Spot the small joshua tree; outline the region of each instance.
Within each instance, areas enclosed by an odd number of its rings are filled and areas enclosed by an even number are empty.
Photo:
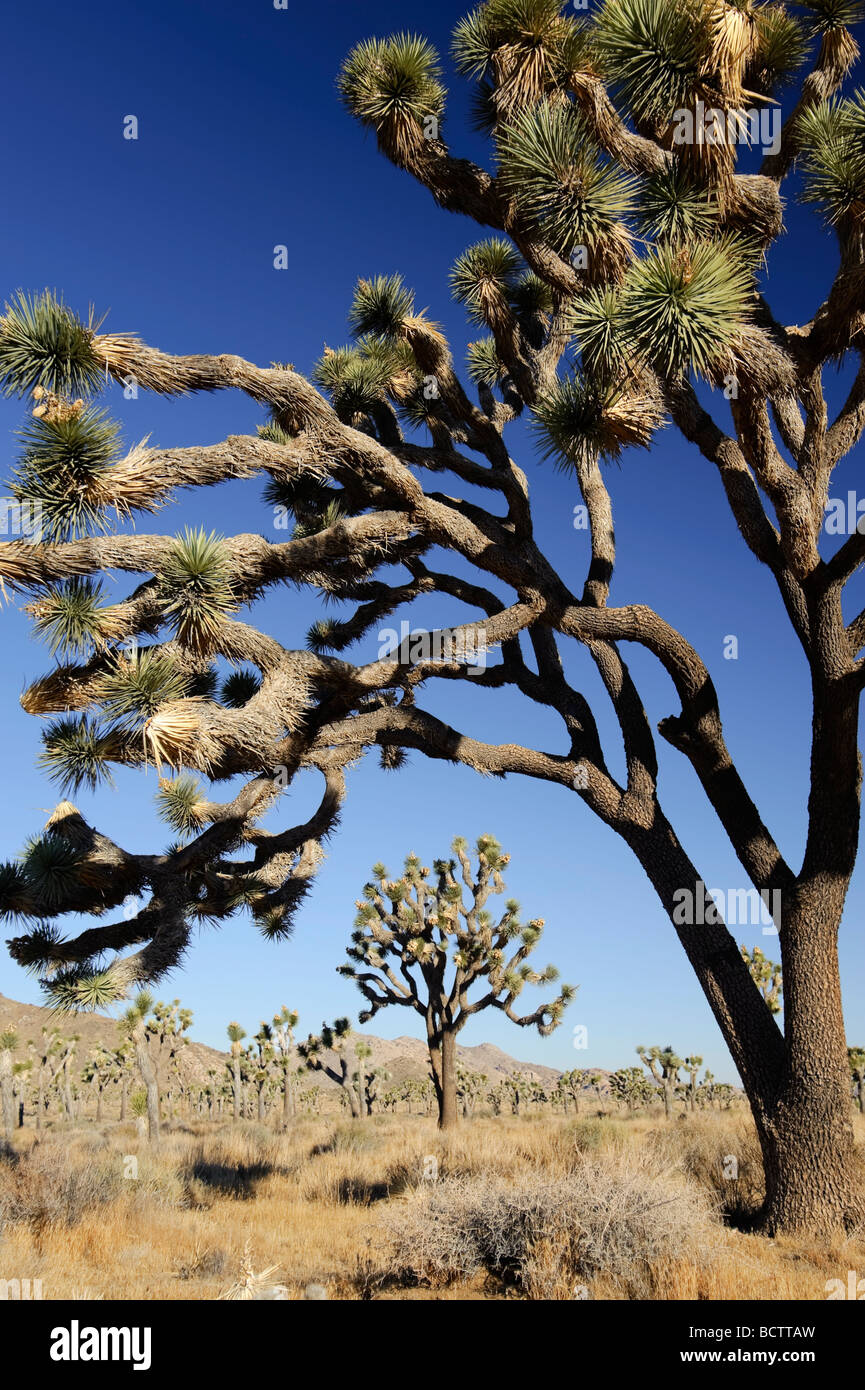
[[[352,1032],[349,1018],[342,1017],[336,1020],[332,1026],[323,1023],[320,1035],[309,1035],[305,1042],[298,1043],[297,1051],[309,1069],[323,1072],[341,1088],[341,1094],[354,1119],[362,1118],[363,1113],[354,1076],[351,1070],[346,1051]],[[328,1052],[335,1055],[335,1065],[330,1064],[322,1054]]]
[[[2,1111],[3,1134],[6,1141],[12,1141],[15,1125],[15,1108],[13,1084],[13,1054],[19,1046],[19,1037],[16,1029],[8,1029],[0,1032],[0,1105]]]
[[[158,1145],[160,1137],[159,1087],[156,1069],[148,1046],[147,1031],[147,1019],[153,1005],[153,997],[146,991],[140,991],[119,1022],[119,1030],[133,1045],[137,1064],[144,1088],[148,1139],[151,1145]],[[133,1112],[140,1121],[142,1117],[139,1101],[138,1108],[133,1103]]]
[[[700,1068],[703,1064],[703,1058],[697,1055],[684,1058],[683,1064],[688,1073],[688,1079],[686,1091],[690,1112],[696,1111],[697,1083],[697,1075]]]
[[[664,1101],[665,1115],[668,1120],[672,1118],[674,1097],[679,1080],[679,1071],[685,1064],[684,1060],[677,1056],[669,1045],[665,1048],[654,1046],[648,1050],[639,1045],[636,1050],[644,1065],[661,1089]]]
[[[565,984],[556,999],[523,1016],[516,1014],[513,1007],[524,986],[552,982],[559,974],[552,965],[536,973],[526,959],[540,941],[543,920],[520,923],[518,902],[509,899],[497,923],[485,906],[491,895],[505,892],[502,871],[510,860],[493,837],[485,834],[477,842],[478,869],[474,874],[464,838],[453,840],[454,859],[435,861],[434,882],[416,854],[406,857],[403,877],[391,881],[383,864],[373,866],[373,879],[364,888],[348,953],[354,963],[337,968],[355,981],[370,1005],[360,1015],[361,1023],[372,1019],[381,1008],[394,1004],[412,1008],[425,1019],[432,1074],[439,1105],[439,1126],[446,1129],[457,1122],[456,1039],[470,1017],[489,1007],[497,1008],[520,1027],[534,1026],[543,1037],[553,1032],[575,991]],[[475,986],[486,991],[470,1002],[469,995]]]
[[[114,1064],[114,1054],[103,1045],[98,1043],[93,1049],[83,1065],[81,1073],[82,1080],[91,1086],[96,1095],[96,1109],[95,1118],[98,1124],[103,1118],[103,1102],[105,1087],[111,1082]]]
[[[741,947],[742,958],[747,965],[752,978],[759,988],[770,1011],[774,1015],[780,1012],[782,1005],[783,981],[781,965],[770,961],[758,947],[754,947],[750,953],[744,944]]]
[[[265,1118],[267,1094],[273,1083],[272,1068],[275,1057],[273,1045],[272,1027],[263,1020],[258,1033],[253,1037],[253,1044],[246,1050],[250,1077],[254,1087],[257,1100],[257,1119],[262,1123]]]
[[[272,1040],[276,1065],[282,1073],[283,1114],[282,1119],[282,1127],[287,1128],[296,1111],[296,1092],[295,1083],[296,1065],[294,1061],[294,1030],[298,1024],[299,1014],[283,1006],[278,1014],[274,1015],[272,1023]]]
[[[865,1047],[849,1047],[848,1052],[848,1058],[852,1077],[856,1083],[859,1108],[861,1113],[865,1115]]]
[[[652,1085],[639,1067],[620,1068],[609,1076],[610,1091],[614,1098],[625,1105],[630,1110],[649,1103],[654,1093]]]
[[[227,1028],[227,1033],[230,1043],[230,1049],[233,1098],[233,1115],[235,1122],[240,1118],[241,1110],[242,1084],[241,1068],[242,1042],[247,1036],[245,1031],[238,1022],[231,1022]]]
[[[486,1074],[475,1072],[459,1063],[457,1063],[457,1096],[461,1104],[464,1118],[472,1118],[477,1101],[486,1089],[488,1079]]]

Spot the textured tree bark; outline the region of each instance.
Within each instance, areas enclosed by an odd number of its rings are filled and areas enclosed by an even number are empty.
[[[12,1058],[11,1051],[4,1049],[0,1051],[0,1100],[2,1107],[3,1135],[6,1141],[12,1141],[14,1129],[15,1112],[13,1090],[13,1083]]]
[[[144,1022],[143,1018],[133,1031],[132,1036],[138,1066],[146,1092],[148,1139],[151,1145],[157,1145],[160,1140],[160,1120],[159,1091],[155,1068],[145,1041]]]
[[[454,1127],[458,1121],[458,1111],[456,1081],[456,1035],[451,1031],[446,1029],[442,1035],[441,1054],[441,1093],[439,1099],[439,1128],[444,1130]]]
[[[235,1056],[232,1059],[233,1112],[233,1117],[235,1121],[239,1120],[241,1108],[241,1086],[240,1063],[239,1057]]]
[[[439,1032],[428,1033],[428,1044],[430,1056],[432,1077],[438,1109],[438,1129],[453,1128],[458,1122],[458,1110],[456,1080],[456,1034],[444,1028]]]
[[[849,1229],[865,1219],[865,1171],[855,1147],[849,1092],[849,1075],[837,953],[838,897],[818,887],[806,894],[800,894],[784,930],[782,943],[786,1061],[767,1118],[758,1122],[766,1179],[765,1225],[770,1232],[802,1228],[824,1230],[839,1226]],[[821,962],[820,970],[813,969],[815,959]]]

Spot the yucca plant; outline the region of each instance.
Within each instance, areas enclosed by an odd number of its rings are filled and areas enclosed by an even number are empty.
[[[797,120],[801,151],[800,162],[804,175],[803,200],[823,206],[829,222],[842,225],[844,232],[860,235],[865,227],[865,90],[858,90],[851,100],[826,102],[805,110]]]
[[[156,798],[157,807],[160,817],[175,830],[183,836],[194,834],[202,828],[204,812],[206,805],[199,782],[193,777],[187,774],[171,779],[162,779]]]
[[[132,655],[118,654],[97,681],[94,693],[105,715],[120,727],[134,729],[139,728],[165,704],[181,698],[187,689],[187,678],[171,657],[155,648],[139,648]]]
[[[675,376],[690,369],[706,377],[727,354],[745,323],[754,297],[753,272],[735,244],[709,241],[687,245],[663,244],[631,266],[621,294],[620,330],[640,354],[666,376]]]

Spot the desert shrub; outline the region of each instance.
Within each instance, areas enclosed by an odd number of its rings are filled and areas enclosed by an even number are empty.
[[[87,1212],[113,1200],[121,1190],[123,1181],[120,1166],[104,1162],[78,1161],[59,1145],[38,1144],[15,1165],[3,1165],[0,1169],[0,1223],[26,1223],[38,1230],[55,1225],[72,1226]]]
[[[713,1218],[707,1198],[673,1174],[653,1171],[642,1156],[600,1155],[584,1159],[578,1172],[554,1179],[525,1175],[515,1181],[494,1177],[445,1179],[431,1184],[387,1213],[382,1220],[391,1244],[391,1274],[405,1281],[440,1285],[485,1271],[518,1286],[531,1297],[559,1296],[577,1280],[589,1280],[601,1275],[628,1297],[641,1297],[651,1288],[651,1268],[655,1260],[702,1256]]]
[[[367,1152],[380,1146],[385,1137],[380,1128],[365,1121],[351,1121],[347,1123],[337,1124],[328,1139],[314,1147],[312,1151],[313,1155],[336,1153],[356,1153]]]

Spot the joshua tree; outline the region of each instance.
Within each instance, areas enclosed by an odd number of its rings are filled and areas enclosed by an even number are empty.
[[[698,1100],[701,1105],[706,1105],[710,1107],[715,1097],[715,1081],[714,1074],[707,1068],[704,1073],[703,1079],[698,1090]]]
[[[609,1076],[609,1082],[611,1093],[616,1100],[624,1104],[630,1110],[649,1103],[653,1094],[653,1087],[639,1067],[620,1068]]]
[[[303,1089],[300,1094],[300,1102],[306,1112],[316,1114],[319,1112],[322,1088],[316,1084]]]
[[[865,1048],[859,1047],[848,1048],[848,1060],[851,1074],[856,1085],[860,1113],[865,1114]]]
[[[297,1069],[294,1059],[294,1033],[299,1017],[298,1013],[283,1006],[279,1013],[273,1017],[273,1040],[276,1064],[282,1072],[283,1106],[282,1127],[286,1129],[296,1112],[295,1081]]]
[[[472,1118],[477,1101],[485,1092],[488,1080],[486,1074],[475,1072],[457,1062],[456,1075],[457,1098],[462,1104],[463,1118]]]
[[[770,961],[758,946],[749,952],[745,945],[741,945],[742,959],[747,965],[752,978],[757,985],[772,1015],[779,1014],[782,1006],[783,978],[781,965]]]
[[[148,1043],[148,1017],[153,1007],[153,997],[146,991],[140,991],[132,1004],[120,1020],[118,1026],[122,1037],[130,1041],[134,1049],[136,1062],[143,1085],[146,1104],[144,1113],[147,1121],[147,1135],[150,1145],[158,1145],[160,1138],[160,1108],[159,1085],[156,1067]],[[141,1109],[133,1107],[133,1112],[139,1120],[143,1117]]]
[[[672,1117],[674,1097],[679,1081],[679,1071],[686,1063],[674,1053],[671,1047],[662,1048],[657,1046],[647,1049],[639,1045],[636,1050],[645,1066],[662,1091],[666,1117],[669,1121]]]
[[[33,1059],[30,1057],[13,1063],[13,1090],[17,1112],[17,1126],[23,1129],[24,1123],[25,1106],[28,1088],[28,1081],[33,1069]]]
[[[351,1073],[346,1050],[352,1031],[349,1019],[344,1017],[336,1020],[332,1026],[323,1023],[320,1035],[309,1035],[306,1041],[298,1044],[298,1053],[309,1069],[323,1072],[341,1088],[341,1095],[353,1118],[361,1118],[363,1114],[355,1078]],[[330,1052],[335,1055],[336,1066],[332,1065],[321,1055],[326,1052]]]
[[[587,1084],[590,1073],[584,1069],[573,1069],[563,1073],[560,1079],[560,1083],[573,1101],[575,1113],[579,1114],[580,1100]]]
[[[686,1057],[683,1062],[683,1067],[688,1073],[688,1080],[686,1090],[688,1105],[691,1112],[696,1111],[697,1083],[697,1075],[700,1068],[703,1064],[703,1058],[697,1055]]]
[[[241,1068],[242,1042],[247,1036],[245,1031],[238,1022],[231,1022],[227,1028],[227,1034],[230,1041],[230,1050],[233,1093],[233,1115],[235,1122],[240,1118],[241,1110],[242,1085]]]
[[[490,138],[495,173],[455,155],[442,130],[447,93],[437,53],[419,36],[364,40],[347,57],[338,82],[345,105],[386,157],[430,192],[437,206],[480,224],[485,238],[457,258],[451,289],[483,333],[468,352],[476,401],[460,380],[446,339],[398,276],[360,280],[349,315],[353,344],[324,354],[310,382],[283,362],[260,368],[215,345],[214,356],[175,357],[79,317],[55,295],[18,295],[0,323],[0,378],[8,392],[37,398],[11,489],[19,503],[41,507],[41,535],[0,546],[0,578],[29,597],[34,626],[63,664],[24,691],[25,710],[57,718],[43,730],[43,766],[66,789],[95,785],[117,764],[169,769],[158,804],[184,838],[166,854],[133,854],[91,827],[67,801],[3,876],[2,908],[30,925],[10,946],[15,960],[41,969],[53,997],[79,1007],[102,1005],[161,975],[181,959],[197,923],[249,908],[268,937],[284,937],[321,859],[321,839],[337,825],[346,766],[372,746],[394,770],[408,748],[496,775],[522,774],[566,788],[632,849],[667,912],[729,1048],[751,1103],[766,1168],[766,1228],[858,1226],[865,1215],[865,1177],[853,1141],[836,938],[859,842],[860,778],[857,742],[865,616],[844,614],[843,588],[865,559],[865,532],[832,545],[822,533],[831,477],[865,430],[863,295],[865,283],[865,97],[843,90],[856,59],[861,0],[734,6],[699,0],[601,0],[589,18],[564,12],[558,0],[486,0],[455,29],[456,70],[479,83],[478,116]],[[651,441],[666,422],[716,471],[741,540],[778,594],[806,666],[813,698],[805,857],[790,865],[729,755],[714,683],[694,645],[633,593],[610,605],[616,561],[612,506],[600,463]],[[658,799],[659,746],[621,649],[632,642],[664,667],[678,699],[657,733],[693,770],[754,891],[780,896],[779,939],[788,1000],[782,1033]],[[271,412],[264,428],[199,448],[124,448],[96,398],[112,384],[133,382],[142,395],[238,389]],[[802,197],[826,219],[839,243],[822,303],[804,307],[801,325],[777,321],[759,276],[784,228],[782,186],[796,164]],[[566,583],[543,554],[533,529],[527,473],[510,456],[505,432],[518,415],[529,416],[541,453],[567,468],[582,497],[587,559],[583,588]],[[178,489],[264,475],[275,537],[101,533],[111,520],[157,509]],[[425,708],[424,688],[442,679],[511,690],[560,717],[563,742],[552,750],[472,739]],[[351,609],[317,622],[296,651],[237,619],[237,610],[282,582],[303,582]],[[454,601],[453,624],[410,651],[349,662],[344,653],[403,605],[433,591]],[[566,676],[561,644],[577,644],[600,676],[625,754],[626,779],[615,777],[592,706]],[[304,824],[264,832],[257,823],[297,774],[315,767],[326,781],[321,806]],[[769,112],[788,83],[787,116],[757,173],[737,169],[746,99]],[[829,413],[822,376],[838,364],[850,369],[845,400]],[[145,577],[108,604],[98,576],[118,572]],[[95,924],[68,937],[52,922],[90,912]],[[198,784],[245,778],[222,802]],[[215,660],[247,665],[220,686]],[[132,920],[114,913],[131,893],[140,905]],[[760,589],[768,623],[776,621],[776,596]],[[118,645],[136,636],[151,642],[132,657]]]
[[[250,1078],[254,1086],[257,1099],[257,1117],[260,1123],[264,1121],[266,1112],[266,1098],[273,1081],[271,1070],[275,1057],[272,1029],[270,1025],[262,1021],[259,1031],[253,1038],[254,1048],[251,1044],[246,1053]]]
[[[0,1032],[0,1108],[2,1110],[3,1133],[5,1141],[11,1141],[15,1127],[15,1107],[13,1085],[13,1053],[18,1049],[20,1041],[18,1033],[13,1027]]]
[[[510,899],[497,923],[485,906],[491,895],[505,892],[502,871],[510,860],[491,835],[477,841],[478,868],[475,875],[463,838],[453,840],[454,859],[434,862],[434,883],[416,855],[406,856],[403,877],[391,881],[383,864],[373,866],[373,878],[364,888],[347,953],[355,964],[338,967],[340,973],[354,979],[370,1006],[360,1014],[360,1022],[370,1021],[381,1008],[390,1005],[409,1006],[424,1017],[433,1080],[439,1100],[439,1126],[446,1129],[457,1121],[456,1040],[469,1018],[488,1007],[497,1008],[520,1027],[534,1026],[543,1037],[552,1033],[575,990],[564,985],[556,999],[526,1015],[516,1015],[513,1007],[525,984],[543,984],[558,978],[552,966],[537,974],[526,960],[542,936],[543,921],[539,918],[523,926],[519,919],[519,904]],[[475,987],[486,991],[471,1001],[468,996]]]
[[[115,1061],[114,1054],[99,1043],[94,1047],[81,1070],[82,1080],[91,1086],[96,1094],[96,1121],[101,1122],[103,1118],[103,1098],[105,1087],[111,1082]]]

